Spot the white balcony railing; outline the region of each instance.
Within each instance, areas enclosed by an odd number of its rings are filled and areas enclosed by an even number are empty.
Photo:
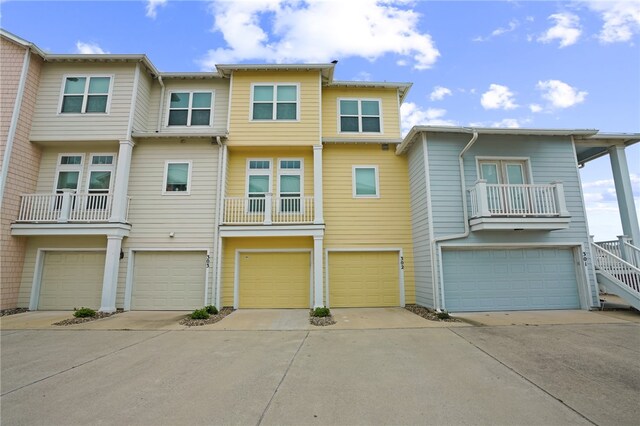
[[[89,194],[85,193],[77,194],[66,191],[60,194],[30,194],[21,196],[21,203],[17,222],[52,222],[56,223],[79,222],[85,223],[102,222],[108,222],[111,215],[113,198],[113,194]]]
[[[469,189],[471,213],[471,218],[482,217],[546,217],[569,216],[566,206],[563,184],[559,182],[541,185],[529,184],[488,184],[483,180],[478,180],[473,188]]]
[[[259,224],[263,225],[280,224],[298,224],[313,223],[314,219],[314,196],[298,197],[274,197],[270,194],[267,194],[263,197],[226,197],[224,200],[224,207],[223,224]]]

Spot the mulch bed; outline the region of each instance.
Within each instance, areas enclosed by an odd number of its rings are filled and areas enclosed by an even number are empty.
[[[443,319],[439,318],[434,310],[424,307],[416,305],[406,305],[404,308],[411,312],[426,319],[431,321],[446,322],[461,322],[461,320],[451,317],[447,319]]]
[[[75,317],[63,320],[52,324],[58,326],[66,326],[84,323],[94,321],[100,319],[106,318],[122,312],[122,310],[118,310],[115,312],[108,313],[106,312],[96,312],[96,315],[92,317],[87,317],[77,318]]]
[[[218,314],[212,315],[207,319],[191,319],[189,315],[183,319],[179,322],[180,325],[184,325],[189,327],[196,326],[201,326],[215,323],[220,321],[228,315],[233,312],[233,308],[225,307],[220,310]]]
[[[320,317],[310,316],[310,323],[315,326],[327,326],[331,325],[336,324],[336,322],[333,317],[334,316],[330,315],[325,317]]]
[[[0,317],[17,314],[27,312],[30,310],[27,308],[12,308],[10,309],[6,309],[0,310]]]

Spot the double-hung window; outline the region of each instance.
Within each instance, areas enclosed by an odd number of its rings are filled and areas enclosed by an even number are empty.
[[[109,99],[111,87],[111,76],[69,76],[64,79],[64,84],[60,110],[61,113],[108,113]]]
[[[339,99],[339,114],[340,118],[339,127],[340,132],[345,133],[380,133],[382,128],[381,123],[380,100],[362,99]]]
[[[303,159],[278,159],[278,177],[279,203],[280,212],[297,213],[301,212],[301,201],[303,184],[302,180],[303,172]]]
[[[165,169],[163,190],[163,194],[168,195],[190,195],[191,179],[191,174],[192,162],[187,160],[181,161],[177,160],[175,161],[167,161],[165,164]]]
[[[55,182],[55,194],[62,194],[66,190],[70,190],[74,192],[78,190],[84,162],[84,154],[59,154]],[[62,204],[62,196],[58,195],[54,205],[54,209],[60,209]]]
[[[266,194],[270,193],[272,172],[270,159],[249,159],[247,167],[247,182],[248,212],[257,213],[263,213],[265,210],[265,200]]]
[[[379,198],[379,185],[378,170],[377,166],[353,166],[353,177],[352,175],[353,195],[354,198]]]
[[[212,110],[213,92],[173,92],[170,96],[168,120],[167,126],[211,126],[212,120]]]
[[[252,120],[272,121],[277,120],[298,120],[298,84],[255,84],[252,88]]]
[[[90,158],[87,186],[87,191],[88,195],[86,204],[86,208],[90,210],[103,210],[108,208],[109,204],[108,196],[111,191],[115,166],[115,154],[107,153],[100,153],[98,154],[92,154]]]

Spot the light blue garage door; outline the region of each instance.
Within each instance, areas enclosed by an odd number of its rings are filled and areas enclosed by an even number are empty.
[[[473,250],[443,251],[445,305],[447,310],[453,312],[562,309],[580,309],[577,282],[571,249],[512,249],[510,250]]]

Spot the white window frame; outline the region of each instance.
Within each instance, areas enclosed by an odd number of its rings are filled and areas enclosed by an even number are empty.
[[[380,198],[379,174],[378,165],[353,165],[352,168],[352,192],[353,198]],[[376,195],[360,195],[356,193],[356,169],[374,169],[375,182],[376,188]]]
[[[162,195],[177,196],[186,196],[190,195],[192,178],[192,168],[193,170],[192,160],[166,160],[164,167],[164,174],[162,184]],[[168,172],[168,168],[170,164],[188,164],[187,188],[186,191],[166,191]]]
[[[251,84],[250,101],[249,121],[259,123],[282,122],[300,122],[300,83],[274,82],[257,82]],[[271,119],[253,119],[254,102],[254,92],[256,86],[272,86],[274,89],[274,98],[272,102],[273,106],[272,117]],[[296,86],[296,119],[277,119],[277,86]],[[259,101],[259,103],[268,103],[264,101]]]
[[[63,75],[59,98],[59,102],[57,111],[57,115],[61,115],[65,116],[69,115],[73,116],[82,115],[91,115],[110,114],[110,108],[115,77],[113,74],[66,74]],[[85,112],[89,94],[88,91],[90,86],[89,79],[94,77],[99,77],[110,78],[109,89],[107,95],[107,102],[104,112]],[[85,89],[83,95],[83,100],[81,110],[79,113],[73,112],[62,112],[62,108],[65,94],[64,91],[67,78],[86,78]]]
[[[107,171],[111,172],[108,195],[113,192],[113,184],[115,176],[116,153],[108,153],[91,153],[87,171],[87,180],[85,184],[86,193],[89,194],[89,190],[91,173],[95,171],[96,172]],[[105,164],[93,164],[93,158],[100,156],[111,156],[113,159],[112,164],[109,165]]]
[[[382,98],[337,98],[337,132],[340,134],[365,134],[378,135],[384,133],[383,122]],[[366,132],[362,131],[362,101],[373,101],[378,102],[379,108],[379,116],[380,132]],[[343,101],[358,101],[358,132],[342,131],[341,124],[341,117],[340,102]]]
[[[524,164],[523,177],[525,180],[525,184],[534,184],[530,157],[516,157],[494,156],[475,156],[476,163],[477,179],[479,180],[483,179],[481,167],[482,163],[492,163],[490,162],[498,163],[498,170],[502,178],[506,177],[506,165],[510,163]],[[506,184],[506,181],[501,183]]]
[[[57,184],[59,177],[59,172],[74,171],[79,171],[78,179],[78,183],[77,187],[75,191],[76,193],[82,188],[82,184],[83,174],[85,163],[85,153],[59,153],[57,161],[55,176],[53,183],[53,194],[58,194]],[[81,162],[79,165],[73,164],[61,164],[61,158],[67,156],[77,156],[81,157]]]
[[[183,128],[187,127],[204,128],[209,128],[213,127],[215,98],[215,90],[194,90],[186,89],[184,90],[174,89],[169,92],[167,99],[166,109],[165,128]],[[209,125],[190,125],[193,108],[192,104],[193,100],[193,93],[211,93],[211,99],[210,112]],[[171,108],[171,95],[175,93],[189,93],[189,104],[187,108],[187,125],[169,125],[169,121]],[[197,111],[205,108],[196,108]]]
[[[246,163],[246,173],[245,192],[245,196],[248,200],[249,196],[249,177],[252,175],[261,176],[265,176],[265,175],[269,177],[268,190],[267,194],[272,194],[273,180],[273,160],[270,158],[247,158]],[[265,161],[269,162],[269,169],[250,169],[250,161]]]
[[[280,177],[285,175],[292,176],[299,176],[300,180],[300,210],[304,209],[304,158],[277,158],[278,165],[277,176],[277,197],[282,199],[281,188],[281,182]],[[300,169],[281,169],[281,161],[300,161]],[[281,205],[282,204],[278,203],[278,211],[282,213],[281,209]],[[286,213],[294,213],[296,214],[301,212],[283,212]]]

